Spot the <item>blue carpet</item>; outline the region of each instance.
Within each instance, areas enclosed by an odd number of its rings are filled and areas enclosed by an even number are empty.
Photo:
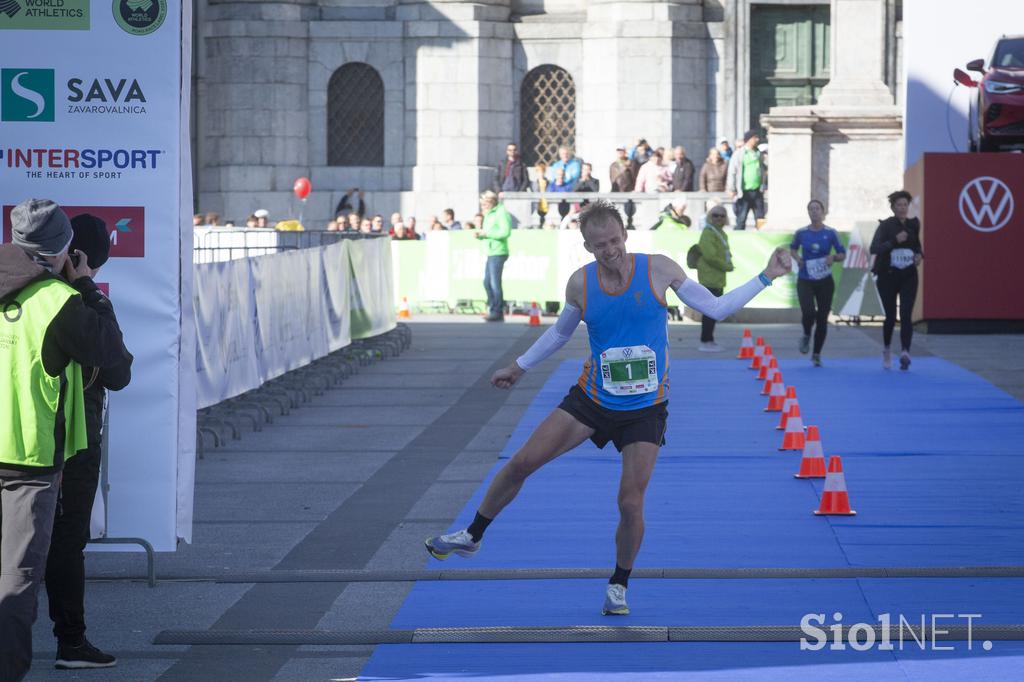
[[[961,642],[956,651],[920,651],[913,642],[905,643],[904,651],[844,650],[800,651],[795,643],[682,643],[536,644],[379,645],[360,680],[460,680],[512,682],[533,679],[548,682],[657,681],[746,682],[813,680],[817,682],[876,682],[896,680],[911,682],[1019,682],[1024,668],[1024,642],[995,642],[992,651],[984,652],[976,643],[972,652]]]
[[[831,360],[819,370],[802,361],[782,363],[783,379],[796,387],[805,424],[820,426],[826,455],[841,454],[855,517],[815,517],[823,481],[794,480],[800,454],[779,452],[778,413],[766,414],[754,374],[736,360],[674,360],[669,430],[646,499],[647,532],[637,566],[717,567],[963,566],[1024,564],[1024,464],[1019,457],[1024,436],[1024,405],[977,376],[939,358],[920,358],[909,372],[881,371],[876,360]],[[800,652],[796,643],[739,644],[504,645],[379,647],[364,673],[369,678],[445,677],[589,679],[633,674],[635,679],[785,679],[812,671],[816,679],[936,679],[1021,679],[999,676],[1022,668],[1023,643],[997,642],[992,652],[966,651],[966,642],[955,642],[955,652]],[[978,624],[1017,623],[1024,611],[1024,581],[1009,579],[907,579],[899,580],[633,580],[629,594],[633,615],[613,624],[656,625],[795,625],[807,612],[843,612],[845,622],[876,622],[877,614],[981,613]],[[489,531],[478,557],[428,563],[431,568],[613,566],[619,456],[610,445],[603,452],[588,443],[537,472]],[[392,627],[609,624],[598,614],[603,592],[602,581],[418,583],[395,619]],[[578,374],[579,361],[559,366],[521,420],[494,471],[504,463],[559,401]],[[468,525],[490,479],[466,506],[453,528]]]

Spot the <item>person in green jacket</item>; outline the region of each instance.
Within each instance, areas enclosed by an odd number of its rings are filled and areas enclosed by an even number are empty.
[[[0,568],[0,680],[17,682],[26,676],[32,661],[32,627],[37,615],[37,596],[47,559],[64,461],[87,447],[87,438],[82,367],[106,367],[116,360],[124,343],[111,306],[92,279],[92,273],[81,250],[68,257],[73,234],[69,219],[59,206],[50,200],[30,199],[17,204],[10,213],[11,243],[0,245],[0,364],[3,380],[0,384]]]
[[[499,203],[497,194],[492,191],[487,191],[480,195],[480,205],[483,216],[481,230],[476,233],[476,238],[486,240],[487,254],[484,282],[484,286],[487,296],[488,315],[484,318],[490,322],[504,322],[504,304],[502,286],[502,276],[504,265],[509,255],[508,241],[512,228],[512,218],[504,205]]]
[[[682,198],[677,198],[667,205],[659,216],[658,222],[651,229],[656,230],[662,227],[684,230],[690,227],[692,222],[689,216],[685,215],[687,205],[687,201]]]
[[[703,227],[699,241],[700,257],[697,264],[698,282],[716,296],[722,296],[726,283],[726,273],[734,269],[731,253],[724,228],[728,221],[726,209],[722,206],[714,206],[708,213],[707,225]],[[713,334],[716,320],[708,315],[702,315],[700,343],[698,349],[703,352],[718,352],[724,349],[714,341]]]

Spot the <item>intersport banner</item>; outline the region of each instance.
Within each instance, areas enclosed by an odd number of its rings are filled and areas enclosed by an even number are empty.
[[[108,289],[134,361],[131,385],[110,397],[105,535],[144,538],[159,551],[173,551],[179,539],[191,540],[195,423],[195,355],[191,297],[191,225],[183,218],[191,209],[187,119],[191,45],[191,3],[152,0],[148,2],[67,0],[60,3],[29,3],[19,0],[0,13],[0,204],[4,209],[4,240],[9,239],[9,208],[28,198],[49,198],[68,208],[69,216],[90,212],[106,220],[112,247],[110,259],[95,278]]]

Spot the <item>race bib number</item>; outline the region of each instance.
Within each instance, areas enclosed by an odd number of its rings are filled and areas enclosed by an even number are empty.
[[[892,250],[890,257],[891,267],[898,269],[904,269],[914,264],[914,252],[910,249],[900,248]]]
[[[823,279],[831,275],[832,269],[826,258],[815,258],[817,259],[806,260],[805,263],[807,272],[810,278],[817,280]]]
[[[602,353],[600,357],[603,386],[608,393],[619,396],[649,393],[658,389],[658,372],[655,352],[645,345],[627,347],[611,348]]]

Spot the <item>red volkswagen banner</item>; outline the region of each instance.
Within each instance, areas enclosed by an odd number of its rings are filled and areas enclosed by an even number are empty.
[[[958,154],[928,153],[906,173],[906,186],[915,196],[915,204],[922,223],[923,264],[920,296],[915,319],[938,320],[1024,320],[1024,307],[1018,293],[1024,289],[1024,270],[1019,257],[1024,250],[1024,155],[1011,153]]]

